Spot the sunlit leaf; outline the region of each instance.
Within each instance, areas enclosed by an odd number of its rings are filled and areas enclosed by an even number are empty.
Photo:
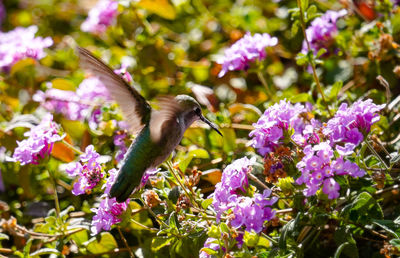
[[[176,18],[176,11],[172,3],[168,0],[140,0],[138,4],[138,6],[158,15],[166,19],[172,20]]]
[[[18,72],[21,71],[26,68],[26,67],[35,65],[35,60],[31,58],[26,58],[19,61],[12,66],[10,74],[13,75]]]
[[[52,88],[68,91],[73,91],[75,90],[75,86],[74,85],[71,81],[64,79],[60,78],[56,78],[51,81],[52,85]]]
[[[97,254],[105,252],[110,251],[118,247],[117,243],[113,236],[108,232],[101,232],[99,238],[93,237],[88,241],[85,244],[87,248],[88,251],[94,254]]]

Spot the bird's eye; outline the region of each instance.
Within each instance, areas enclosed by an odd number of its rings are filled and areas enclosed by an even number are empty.
[[[201,114],[201,109],[197,107],[194,109],[194,111],[195,113],[200,116]]]

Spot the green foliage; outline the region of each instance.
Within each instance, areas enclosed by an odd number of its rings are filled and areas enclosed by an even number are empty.
[[[118,1],[118,15],[102,33],[83,32],[81,26],[97,1],[11,0],[0,2],[5,6],[6,16],[0,22],[2,32],[8,32],[20,26],[37,25],[36,36],[51,37],[54,43],[40,60],[25,57],[0,72],[0,256],[33,257],[130,256],[132,252],[139,257],[198,257],[200,252],[215,257],[377,257],[400,256],[400,210],[398,203],[400,176],[399,98],[400,56],[400,9],[391,1],[372,1],[371,18],[354,4],[354,10],[347,9],[348,14],[338,20],[333,38],[319,41],[328,44],[314,52],[304,40],[306,31],[316,18],[323,16],[327,11],[345,8],[340,1],[314,1],[302,0],[268,1],[186,0],[178,1],[162,0]],[[77,45],[88,49],[115,70],[125,64],[134,81],[129,83],[156,109],[158,96],[186,94],[196,97],[201,105],[204,116],[218,126],[224,137],[198,122],[186,131],[178,147],[145,186],[133,193],[126,209],[110,229],[93,236],[92,222],[101,201],[106,198],[103,186],[110,175],[109,171],[124,162],[116,158],[120,148],[115,141],[116,136],[127,134],[123,141],[126,147],[136,138],[121,125],[124,118],[117,103],[110,100],[76,98],[62,101],[86,106],[79,119],[69,117],[61,111],[48,110],[54,95],[37,102],[37,93],[60,89],[62,97],[79,90],[81,83],[88,75],[81,71],[75,49]],[[357,100],[369,98],[376,104],[386,104],[380,115],[380,121],[374,124],[369,132],[363,132],[364,140],[349,158],[368,174],[361,178],[334,176],[340,187],[340,197],[330,200],[322,189],[308,197],[304,195],[304,186],[295,182],[302,173],[298,166],[305,146],[293,143],[294,127],[285,131],[283,146],[293,146],[288,150],[282,150],[281,156],[261,155],[251,147],[249,133],[266,108],[284,99],[294,103],[310,104],[301,116],[304,121],[322,120],[321,131],[313,132],[318,139],[326,140],[322,129],[343,103],[351,104]],[[265,221],[261,232],[250,231],[232,225],[236,215],[229,206],[223,214],[216,214],[214,189],[227,165],[244,156],[257,158],[244,189],[235,190],[251,197],[268,187],[279,200],[272,206],[277,215],[270,221]],[[248,33],[267,33],[278,38],[278,45],[265,48],[265,58],[255,60],[239,71],[230,71],[221,78],[217,77],[222,67],[217,61],[228,47]],[[12,160],[17,144],[28,137],[27,133],[50,111],[64,140],[55,143],[49,155],[43,155],[36,164],[22,165]],[[96,186],[78,197],[71,193],[78,178],[66,174],[67,163],[78,161],[87,145],[93,145],[103,161],[101,168],[103,176]],[[271,169],[270,161],[283,162],[282,170]],[[205,247],[206,239],[214,239]],[[341,155],[335,150],[335,159]]]

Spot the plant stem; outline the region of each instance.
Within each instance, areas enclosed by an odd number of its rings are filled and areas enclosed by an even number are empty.
[[[265,79],[264,76],[261,71],[257,71],[257,74],[258,78],[266,90],[267,96],[268,94],[269,99],[271,99],[273,94],[272,94],[268,84]]]
[[[135,257],[132,251],[129,247],[128,243],[126,239],[121,231],[120,226],[117,226],[117,228],[121,238],[123,241],[130,255],[130,257]]]
[[[68,147],[74,151],[78,154],[81,155],[85,153],[83,152],[72,145],[65,140],[63,138],[62,142]]]
[[[197,206],[199,208],[198,204],[197,203],[190,194],[184,186],[177,174],[176,174],[172,165],[170,161],[168,161],[166,162],[168,167],[171,172],[171,173],[181,187],[184,191],[187,196],[194,206]]]
[[[381,157],[370,144],[368,141],[368,139],[365,140],[365,141],[367,145],[370,150],[381,162],[385,167],[386,169],[390,169],[389,168]]]
[[[312,68],[314,81],[315,81],[319,92],[321,95],[323,101],[327,108],[329,115],[332,116],[332,114],[330,110],[323,91],[317,74],[315,65],[314,60],[315,59],[311,58],[309,60]],[[304,14],[304,10],[302,9],[301,0],[297,0],[297,2],[300,12],[300,16],[301,28],[304,36],[304,40],[305,40],[307,46],[308,52],[312,51],[311,48],[310,43],[307,37],[305,27]]]
[[[48,171],[50,179],[52,183],[54,189],[54,193],[53,196],[54,194],[55,207],[57,218],[60,218],[60,208],[58,196],[57,191],[55,180],[54,176],[53,176],[52,172]]]

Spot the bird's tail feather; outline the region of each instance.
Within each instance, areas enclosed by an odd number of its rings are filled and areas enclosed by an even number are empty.
[[[128,175],[127,177],[127,173],[122,173],[125,171],[120,171],[120,172],[117,177],[116,181],[113,185],[110,191],[110,197],[116,197],[117,202],[122,202],[126,200],[131,194],[136,185],[130,179]]]

